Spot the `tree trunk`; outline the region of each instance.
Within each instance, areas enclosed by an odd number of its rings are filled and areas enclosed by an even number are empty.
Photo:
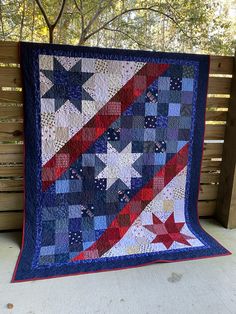
[[[26,5],[25,0],[23,2],[23,8],[21,21],[20,28],[20,37],[19,35],[20,39],[21,40],[22,40],[23,34],[24,23],[25,15],[25,9]]]
[[[31,40],[33,43],[34,39],[34,35],[35,21],[35,2],[33,2],[33,11],[32,16],[33,14],[32,19],[31,34]]]
[[[54,41],[54,27],[50,26],[49,28],[48,26],[49,34],[49,43],[53,43]]]
[[[81,35],[78,45],[83,46],[84,45],[86,41],[85,36],[84,37],[81,33]]]
[[[5,40],[5,34],[3,21],[2,10],[2,4],[1,0],[0,1],[0,19],[2,27],[2,32],[3,40]]]
[[[62,0],[62,2],[60,10],[57,17],[54,22],[55,23],[50,23],[50,21],[47,15],[43,6],[42,5],[40,0],[35,0],[38,5],[41,12],[47,25],[49,33],[49,43],[53,43],[54,41],[54,30],[60,19],[63,13],[64,8],[66,3],[66,0]]]

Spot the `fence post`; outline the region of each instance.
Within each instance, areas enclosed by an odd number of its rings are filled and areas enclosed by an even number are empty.
[[[227,228],[236,228],[236,53],[235,51],[234,64],[233,75],[231,89],[229,108],[227,116],[226,128],[225,133],[223,149],[222,162],[221,171],[218,194],[217,198],[216,211],[215,215],[217,220]]]

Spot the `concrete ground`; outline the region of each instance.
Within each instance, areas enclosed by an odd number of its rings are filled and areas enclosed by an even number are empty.
[[[0,313],[29,314],[92,314],[96,313],[115,314],[190,314],[200,313],[205,314],[217,314],[236,313],[236,230],[227,230],[220,226],[212,220],[202,220],[203,227],[233,253],[229,256],[167,264],[157,264],[140,268],[84,275],[22,283],[9,284],[19,251],[20,233],[0,233]],[[12,304],[12,309],[7,308],[8,303]]]

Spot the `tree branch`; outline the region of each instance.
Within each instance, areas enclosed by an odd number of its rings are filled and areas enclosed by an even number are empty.
[[[171,15],[154,8],[158,5],[153,5],[149,7],[143,7],[128,9],[118,14],[106,22],[101,26],[86,36],[85,35],[85,40],[89,39],[92,36],[103,29],[118,18],[128,13],[134,12],[137,11],[151,11],[157,13],[166,17],[171,20],[171,21],[177,25],[178,25],[178,23]]]
[[[65,6],[66,0],[62,0],[61,8],[60,9],[58,15],[53,23],[51,23],[42,4],[40,0],[35,0],[44,18],[48,28],[49,32],[49,42],[52,43],[53,41],[53,32],[57,24],[61,17]]]
[[[35,1],[37,4],[43,16],[48,27],[48,29],[51,25],[51,24],[43,7],[40,0],[35,0]]]
[[[93,16],[90,20],[86,27],[85,26],[84,32],[87,33],[91,26],[97,19],[100,15],[107,7],[110,3],[111,4],[111,1],[109,1],[109,3],[107,3],[103,8],[102,6],[103,0],[100,0],[99,3],[98,8],[94,15]]]
[[[2,10],[2,4],[1,0],[0,1],[0,17],[2,28],[1,26],[2,30],[3,40],[5,40],[5,33],[3,21]]]
[[[58,15],[54,23],[53,24],[54,28],[56,26],[62,15],[66,2],[66,0],[62,0],[62,2],[60,10]]]
[[[168,7],[168,9],[171,13],[175,12],[176,16],[181,20],[183,20],[182,17],[177,10],[170,2],[166,0],[166,3]]]
[[[89,21],[86,27],[84,27],[84,22],[83,22],[82,29],[80,37],[79,44],[82,44],[87,40],[85,39],[86,35],[91,27],[98,18],[102,13],[109,5],[111,5],[113,0],[108,1],[108,3],[103,6],[102,5],[104,1],[105,0],[100,0],[98,6],[98,8],[92,17]],[[85,15],[92,11],[92,9],[85,13],[84,15],[83,13],[83,20]],[[80,13],[81,15],[82,13],[79,7],[77,6],[76,6]],[[82,0],[81,1],[82,3]],[[82,15],[81,16],[82,18]]]
[[[21,20],[20,25],[20,32],[19,39],[22,40],[24,26],[25,14],[26,4],[25,0],[23,0],[23,8]]]
[[[35,2],[33,2],[33,10],[32,17],[31,32],[31,41],[33,41],[34,37],[35,22]]]
[[[86,36],[84,37],[84,41],[88,40],[89,38],[95,34],[100,31],[113,22],[118,18],[128,13],[134,12],[137,11],[150,11],[156,13],[163,16],[167,18],[177,26],[177,27],[187,38],[192,39],[194,38],[190,36],[189,36],[185,30],[181,27],[179,23],[180,23],[184,20],[177,21],[174,17],[169,14],[162,11],[158,9],[156,9],[157,5],[156,4],[148,7],[143,7],[128,9],[118,14],[106,22],[101,26],[97,29],[92,32]]]
[[[80,6],[78,5],[77,0],[74,0],[75,5],[80,15],[81,21],[81,35],[83,34],[84,30],[84,18],[83,5],[82,0],[80,0]]]
[[[75,5],[80,14],[82,13],[82,9],[80,4],[80,7],[77,2],[77,0],[74,0]],[[79,2],[82,4],[82,1]]]
[[[127,33],[118,29],[109,28],[106,27],[102,29],[104,30],[111,31],[121,33],[123,35],[124,35],[130,39],[139,46],[142,47],[143,47],[150,50],[154,50],[154,48],[150,46],[146,46],[148,45],[142,43],[138,41]]]

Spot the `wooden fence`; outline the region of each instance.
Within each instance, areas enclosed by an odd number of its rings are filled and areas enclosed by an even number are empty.
[[[23,111],[22,84],[20,70],[18,48],[18,43],[12,42],[0,42],[0,230],[20,229],[22,225],[23,191]],[[228,114],[228,109],[232,106],[230,97],[232,86],[232,77],[234,65],[234,57],[211,56],[211,60],[207,103],[206,122],[204,150],[201,174],[201,183],[198,207],[200,216],[212,216],[218,213],[218,217],[222,210],[216,211],[217,198],[220,180],[223,180],[221,172],[222,164],[223,143],[225,136],[226,122]],[[225,194],[221,190],[221,195]],[[210,142],[214,139],[214,143]]]

